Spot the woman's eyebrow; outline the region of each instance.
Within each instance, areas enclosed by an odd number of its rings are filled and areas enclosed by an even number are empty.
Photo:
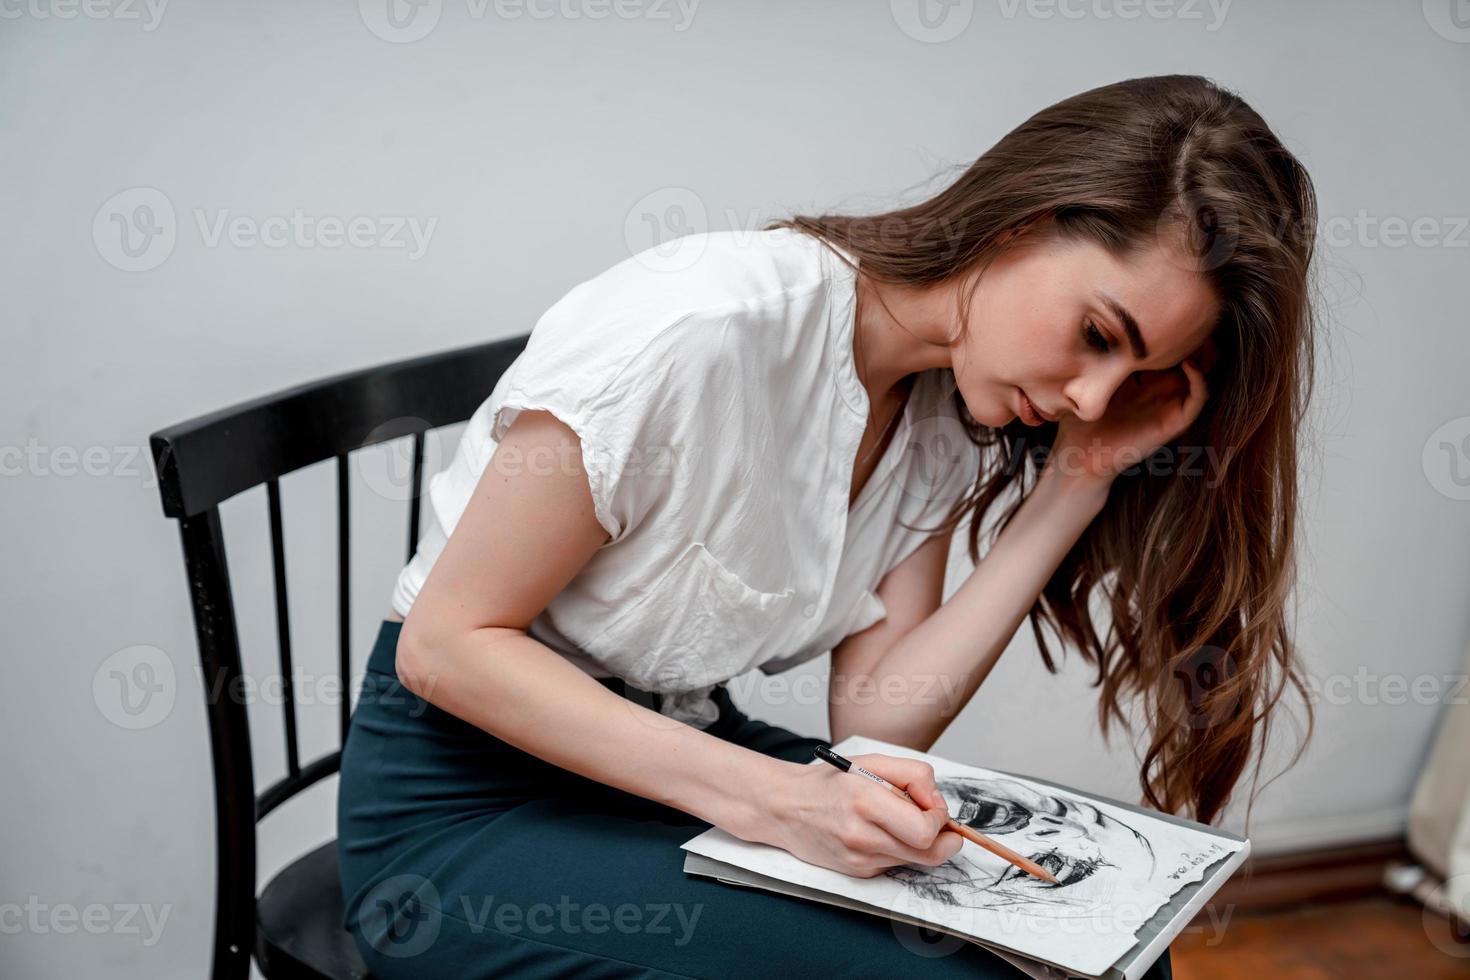
[[[1100,289],[1095,289],[1095,294],[1122,324],[1132,350],[1136,360],[1144,360],[1150,355],[1142,336],[1136,318],[1114,298]]]

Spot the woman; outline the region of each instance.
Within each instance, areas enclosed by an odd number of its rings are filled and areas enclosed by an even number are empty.
[[[429,483],[428,531],[398,581],[343,752],[338,824],[346,920],[375,976],[732,976],[803,967],[844,975],[1011,976],[1012,969],[984,949],[927,944],[917,932],[873,916],[684,875],[680,844],[711,825],[855,876],[942,865],[958,852],[930,766],[874,753],[860,762],[911,792],[919,808],[810,759],[817,740],[749,719],[733,706],[725,682],[756,666],[771,674],[831,650],[829,713],[832,742],[855,732],[926,751],[976,690],[1028,611],[1049,670],[1043,619],[1098,667],[1103,733],[1126,693],[1141,701],[1153,737],[1140,776],[1146,803],[1211,822],[1227,801],[1288,680],[1305,693],[1282,617],[1292,559],[1297,430],[1308,395],[1312,353],[1307,280],[1316,216],[1309,176],[1241,99],[1196,76],[1163,76],[1113,83],[1059,102],[1018,126],[932,200],[877,217],[795,217],[750,234],[687,235],[670,256],[651,248],[571,290],[538,321],[527,346],[468,424],[452,463]],[[941,605],[949,533],[967,516],[973,574]],[[980,520],[1013,483],[1017,492],[980,563]],[[1106,644],[1095,631],[1087,599],[1102,591],[1113,619]],[[1167,956],[1149,976],[1170,976]]]

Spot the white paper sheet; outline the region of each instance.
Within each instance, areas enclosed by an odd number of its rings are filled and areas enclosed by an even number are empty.
[[[1060,880],[1058,886],[1039,880],[971,842],[944,866],[898,866],[872,878],[857,878],[804,862],[782,849],[743,841],[716,827],[681,845],[684,849],[762,874],[821,890],[929,922],[1086,974],[1101,974],[1135,943],[1136,930],[1184,885],[1199,880],[1206,868],[1244,845],[1039,784],[861,736],[852,736],[833,748],[847,758],[871,752],[929,761],[951,816],[1044,866]]]

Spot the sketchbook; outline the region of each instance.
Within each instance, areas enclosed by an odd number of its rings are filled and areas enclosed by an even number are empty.
[[[872,878],[853,877],[803,861],[781,848],[745,841],[714,827],[683,843],[685,872],[888,917],[895,922],[984,946],[1027,975],[1045,980],[1138,980],[1250,854],[1250,840],[1203,824],[1027,776],[965,765],[905,747],[854,735],[833,747],[843,756],[877,753],[925,760],[932,765],[952,817],[1041,864],[1060,881],[1054,885],[1032,876],[969,841],[943,866],[895,866]],[[926,944],[915,936],[908,939],[919,950]]]

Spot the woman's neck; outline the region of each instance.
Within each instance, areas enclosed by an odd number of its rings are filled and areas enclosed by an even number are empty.
[[[904,393],[893,391],[908,376],[927,369],[953,366],[948,338],[951,328],[952,291],[943,285],[921,289],[873,282],[858,274],[854,337],[855,359],[859,377],[873,406]]]

